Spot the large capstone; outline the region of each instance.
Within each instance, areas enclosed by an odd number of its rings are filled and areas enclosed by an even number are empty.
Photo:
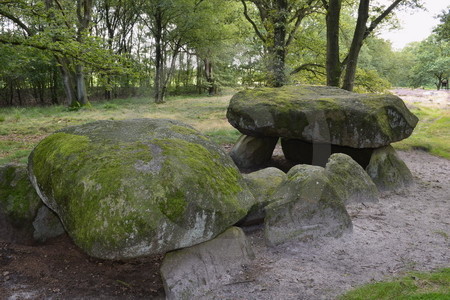
[[[100,121],[64,129],[45,138],[33,151],[29,158],[30,178],[43,201],[59,215],[67,231],[77,245],[91,256],[108,259],[122,259],[154,254],[194,245],[211,239],[244,217],[253,202],[253,197],[235,165],[222,149],[191,127],[176,121],[156,119],[135,119],[119,121]]]
[[[232,97],[228,108],[227,117],[230,123],[242,133],[246,135],[260,137],[281,137],[301,140],[306,142],[328,144],[358,148],[378,148],[406,138],[411,135],[418,120],[407,108],[401,99],[395,95],[359,94],[332,87],[318,86],[285,86],[280,88],[261,88],[241,91]]]

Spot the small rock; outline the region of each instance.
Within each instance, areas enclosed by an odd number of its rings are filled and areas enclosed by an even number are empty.
[[[166,293],[166,299],[170,300],[175,299],[198,299],[204,297],[207,299],[207,294],[217,288],[235,282],[244,280],[246,278],[240,278],[245,273],[242,266],[248,265],[254,257],[254,255],[249,243],[246,238],[244,232],[239,227],[232,227],[214,239],[188,248],[167,253],[163,261],[161,268],[161,273]]]

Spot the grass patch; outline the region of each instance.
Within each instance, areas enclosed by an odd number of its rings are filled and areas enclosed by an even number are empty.
[[[210,139],[217,143],[222,145],[225,144],[233,144],[237,141],[241,134],[237,129],[233,128],[229,129],[218,129],[204,132]]]
[[[93,102],[91,106],[73,111],[64,106],[35,107],[23,108],[0,108],[0,164],[12,162],[25,162],[32,149],[46,136],[57,130],[69,126],[82,124],[97,120],[116,120],[138,118],[155,118],[176,119],[188,124],[211,137],[214,141],[223,144],[236,142],[239,133],[228,122],[225,116],[227,108],[231,95],[226,95],[211,97],[193,96],[184,96],[169,97],[165,103],[156,105],[151,98],[141,98],[119,99],[108,101]]]
[[[35,107],[25,108],[0,108],[0,164],[25,161],[29,153],[40,140],[49,134],[64,127],[81,124],[97,120],[117,120],[135,118],[163,118],[176,119],[190,125],[209,136],[213,140],[220,144],[232,144],[238,139],[239,133],[228,122],[226,118],[226,109],[229,103],[230,95],[211,97],[207,96],[183,96],[169,97],[166,103],[156,105],[151,98],[116,99],[111,101],[93,102],[92,106],[73,111],[64,106]],[[417,106],[413,111],[421,119],[412,135],[407,139],[393,145],[398,149],[419,149],[450,159],[450,111]]]
[[[450,159],[450,110],[445,110],[418,106],[411,111],[419,118],[419,122],[411,136],[407,139],[393,144],[396,149],[407,150],[422,150],[438,156]]]
[[[432,273],[412,273],[405,277],[389,282],[381,282],[367,285],[351,291],[345,294],[338,299],[343,300],[388,300],[425,299],[446,300],[450,299],[450,268],[446,268]]]

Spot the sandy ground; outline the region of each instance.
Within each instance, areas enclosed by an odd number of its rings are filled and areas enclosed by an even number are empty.
[[[253,246],[256,258],[252,264],[247,266],[244,279],[215,291],[208,299],[332,299],[346,291],[362,284],[391,278],[412,270],[427,271],[450,266],[450,161],[420,151],[398,152],[414,174],[416,184],[402,193],[384,193],[377,204],[355,205],[348,207],[353,223],[353,232],[338,239],[328,238],[306,242],[292,242],[273,248],[265,246],[262,227],[247,228],[246,233]],[[66,235],[39,246],[23,246],[0,241],[0,299],[164,299],[164,293],[159,273],[161,257],[151,257],[126,261],[106,261],[90,258],[77,248]],[[414,105],[414,100],[434,107],[449,108],[449,91],[441,91],[428,101],[427,91],[402,90],[405,95],[399,95],[410,105]]]
[[[450,90],[429,90],[417,89],[398,88],[390,91],[397,95],[401,98],[411,107],[415,104],[419,104],[430,107],[445,109],[450,109]]]
[[[227,286],[214,294],[217,298],[232,299],[332,299],[346,291],[362,284],[391,278],[412,270],[429,271],[450,266],[450,161],[432,156],[422,152],[398,152],[413,172],[416,184],[403,193],[384,193],[377,204],[355,205],[348,207],[353,223],[353,232],[338,239],[327,238],[306,242],[293,242],[274,248],[265,247],[261,228],[247,234],[251,241],[257,258],[249,268],[246,281]]]

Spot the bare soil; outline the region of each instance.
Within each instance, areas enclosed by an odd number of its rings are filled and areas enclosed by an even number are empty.
[[[348,207],[353,223],[353,232],[337,239],[327,238],[311,241],[291,242],[271,249],[265,245],[262,226],[245,228],[247,235],[253,246],[256,258],[246,269],[244,279],[217,290],[208,299],[332,299],[350,289],[369,282],[392,278],[411,270],[429,271],[450,266],[450,161],[420,151],[400,152],[398,152],[414,174],[416,184],[402,193],[383,193],[378,204],[353,205]],[[164,299],[164,292],[159,272],[162,256],[122,261],[107,261],[90,258],[77,248],[66,235],[52,240],[43,245],[27,246],[8,243],[0,241],[0,299]],[[282,163],[281,157],[275,157],[271,164],[276,165]],[[421,101],[428,101],[423,96]]]

